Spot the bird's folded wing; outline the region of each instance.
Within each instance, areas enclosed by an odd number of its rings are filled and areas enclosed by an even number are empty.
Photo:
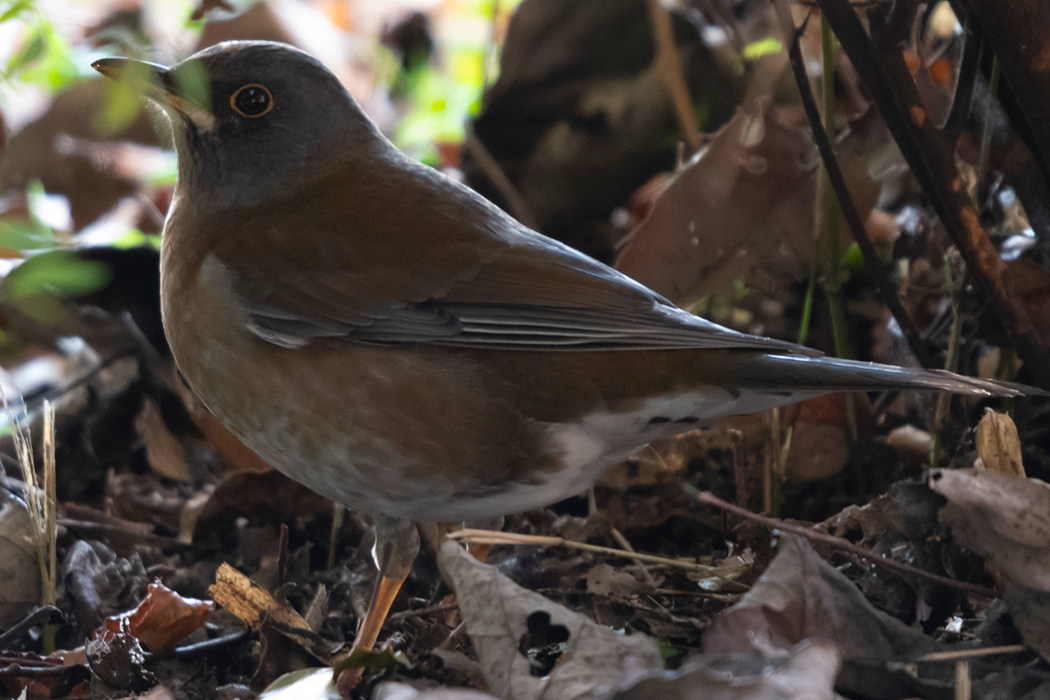
[[[213,253],[232,272],[234,287],[260,337],[284,345],[299,345],[320,337],[365,343],[428,343],[449,346],[538,350],[565,349],[749,348],[773,352],[810,352],[794,344],[738,333],[685,312],[634,281],[560,243],[523,228],[480,199],[463,200],[463,193],[455,190],[456,197],[440,196],[402,211],[397,207],[376,208],[363,193],[351,215],[326,201],[298,202],[294,215],[282,214],[280,230],[264,214],[229,228],[214,244]],[[429,213],[425,221],[416,220],[420,208]]]

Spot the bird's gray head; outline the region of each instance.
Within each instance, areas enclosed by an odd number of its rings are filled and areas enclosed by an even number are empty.
[[[305,186],[352,153],[364,157],[362,152],[384,141],[333,73],[315,58],[286,44],[256,41],[223,42],[194,54],[171,68],[124,58],[103,58],[92,65],[104,75],[124,81],[161,106],[171,117],[179,164],[179,190],[202,204],[210,203],[216,206],[245,206]]]

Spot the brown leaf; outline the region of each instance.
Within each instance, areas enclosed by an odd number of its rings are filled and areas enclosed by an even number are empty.
[[[29,510],[20,500],[8,497],[0,508],[0,581],[4,582],[0,589],[0,627],[6,628],[29,612],[38,603],[41,587],[40,569],[37,564],[36,538],[30,519]]]
[[[281,604],[267,591],[253,582],[246,576],[228,564],[223,563],[216,573],[216,581],[209,589],[209,593],[216,602],[236,617],[256,630],[260,629],[264,621],[269,619],[295,629],[310,630],[309,624],[288,604]]]
[[[989,408],[979,423],[976,430],[976,443],[978,455],[982,461],[985,468],[1001,473],[1024,477],[1025,473],[1022,463],[1021,447],[1017,427],[1009,415],[999,413]]]
[[[1037,479],[1023,478],[990,470],[957,469],[931,471],[928,487],[949,501],[939,512],[939,521],[950,527],[957,542],[993,562],[1005,577],[1023,586],[1050,593],[1050,484]]]
[[[140,412],[135,421],[135,428],[145,445],[147,461],[152,469],[163,476],[176,481],[189,482],[192,478],[182,442],[168,429],[157,405],[152,399],[145,398]]]
[[[803,700],[834,700],[840,697],[834,692],[835,679],[840,667],[839,655],[833,644],[824,640],[812,640],[792,648],[788,654],[754,655],[729,655],[706,654],[695,656],[673,672],[662,671],[653,673],[628,689],[616,694],[613,700],[697,700],[711,698],[723,700],[771,700],[781,698]]]
[[[201,626],[210,616],[215,607],[213,602],[183,597],[161,584],[150,584],[148,595],[135,610],[107,620],[93,635],[94,640],[108,640],[125,630],[144,644],[147,649],[154,652],[171,648]]]
[[[515,700],[547,700],[594,697],[599,686],[613,685],[625,674],[625,668],[660,669],[663,663],[656,641],[639,634],[626,636],[596,623],[513,583],[493,567],[480,563],[458,544],[446,541],[439,550],[439,565],[456,592],[467,630],[477,650],[489,690],[498,696]]]
[[[855,416],[857,406],[862,403],[858,397],[839,394],[832,394],[808,400],[798,404],[793,412],[791,446],[785,466],[784,480],[789,483],[802,483],[827,478],[839,472],[846,463],[849,453],[848,401],[853,403]]]
[[[742,277],[750,284],[761,284],[769,278],[795,280],[807,273],[813,252],[813,205],[816,165],[814,146],[805,132],[780,123],[769,108],[757,114],[738,113],[693,160],[678,173],[656,203],[647,219],[634,231],[615,267],[661,293],[680,305],[687,306],[712,293],[731,289],[734,281]],[[862,159],[843,147],[838,154],[860,213],[864,217],[874,204],[875,191]]]
[[[620,599],[626,599],[648,591],[651,587],[637,579],[629,573],[602,562],[591,569],[586,578],[587,593]]]
[[[1044,265],[1025,256],[1016,260],[1005,262],[1006,269],[1003,275],[1003,279],[1015,304],[1021,306],[1034,326],[1035,335],[1044,348],[1050,347],[1050,273]]]
[[[779,551],[772,563],[741,601],[716,618],[704,638],[704,649],[709,652],[768,650],[772,648],[788,649],[808,638],[828,639],[836,645],[843,659],[871,659],[910,658],[936,648],[936,643],[918,631],[875,609],[848,578],[821,558],[805,540],[791,535],[781,536]]]

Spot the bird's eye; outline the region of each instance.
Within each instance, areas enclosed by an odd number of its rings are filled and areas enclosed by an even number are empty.
[[[273,109],[273,100],[272,95],[266,87],[258,84],[249,84],[241,87],[230,97],[230,105],[237,113],[250,118],[263,116]]]

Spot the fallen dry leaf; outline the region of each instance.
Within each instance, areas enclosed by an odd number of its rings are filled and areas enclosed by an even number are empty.
[[[284,674],[271,683],[259,696],[259,700],[339,700],[339,694],[334,683],[332,670],[326,667],[299,670]]]
[[[825,641],[812,641],[798,645],[785,655],[735,654],[731,655],[705,654],[689,659],[675,672],[656,672],[614,696],[614,700],[832,700],[840,697],[834,691],[835,680],[841,664],[835,645]]]
[[[163,476],[176,481],[189,482],[192,478],[182,442],[169,430],[157,405],[152,399],[145,398],[140,412],[135,421],[135,428],[145,444],[147,461],[152,469]]]
[[[487,685],[494,694],[508,700],[566,700],[601,697],[600,688],[616,686],[628,666],[645,670],[663,668],[662,656],[655,640],[638,634],[628,636],[598,624],[510,581],[495,568],[479,562],[457,543],[447,542],[441,546],[438,559],[441,570],[456,592],[468,633],[477,649]],[[535,651],[537,646],[543,647],[531,658],[525,653]]]
[[[851,410],[857,424],[863,428],[870,419],[871,413],[866,397],[856,395],[830,394],[801,402],[783,413],[792,428],[791,446],[785,466],[783,477],[786,483],[803,483],[827,478],[841,471],[849,456],[851,442],[849,420]]]
[[[894,428],[885,438],[885,442],[894,448],[902,463],[911,467],[918,467],[927,463],[930,457],[930,453],[933,443],[933,434],[909,424]]]
[[[209,592],[213,599],[230,613],[256,630],[261,630],[265,639],[274,637],[276,633],[293,642],[321,662],[329,663],[332,655],[339,645],[325,640],[314,634],[308,622],[286,602],[278,602],[270,593],[228,564],[223,562],[216,573],[216,582],[209,587]],[[263,660],[268,661],[264,645]]]
[[[1050,593],[1030,588],[1017,583],[1007,582],[1004,587],[1003,597],[1009,607],[1013,623],[1021,634],[1024,643],[1037,651],[1044,660],[1050,659]]]
[[[741,601],[715,618],[704,639],[704,648],[707,652],[787,650],[807,639],[816,638],[828,640],[836,645],[843,659],[863,658],[872,659],[911,658],[936,649],[936,643],[922,633],[875,609],[848,578],[821,558],[804,539],[784,534],[780,539],[779,551],[768,568]]]
[[[498,700],[495,696],[480,691],[463,688],[440,688],[420,690],[404,683],[384,683],[377,688],[373,695],[373,700]]]
[[[632,233],[629,242],[616,261],[616,268],[685,307],[712,293],[729,290],[740,277],[750,285],[769,286],[770,280],[798,280],[808,272],[813,252],[816,151],[807,133],[780,123],[770,109],[754,114],[740,112],[716,134],[711,143],[678,172],[641,225]],[[863,159],[844,148],[838,153],[855,201],[862,217],[873,207],[876,189],[868,176]]]
[[[214,609],[214,603],[181,596],[159,583],[149,584],[147,596],[136,609],[107,620],[94,634],[93,639],[105,639],[120,634],[124,628],[149,650],[154,652],[173,647],[206,622]]]
[[[985,468],[1006,474],[1023,477],[1025,474],[1022,462],[1021,447],[1017,427],[1009,415],[999,413],[989,408],[979,423],[976,430],[976,440],[977,452]]]
[[[40,601],[41,581],[34,536],[28,510],[24,503],[9,495],[0,507],[0,628],[6,628],[29,612]]]
[[[958,543],[984,557],[997,566],[1004,576],[1014,583],[1045,592],[1050,592],[1050,484],[1038,479],[1024,478],[990,470],[957,469],[931,471],[928,486],[949,501],[939,512],[939,521],[949,527]]]
[[[287,604],[281,604],[267,591],[253,582],[246,576],[227,563],[223,563],[216,572],[216,582],[209,587],[209,593],[214,601],[240,620],[256,630],[260,629],[264,621],[268,619],[292,628],[310,631],[309,625],[303,617]]]
[[[639,580],[629,573],[615,568],[607,563],[602,562],[593,567],[586,577],[587,593],[621,599],[626,599],[650,590],[650,586]]]

